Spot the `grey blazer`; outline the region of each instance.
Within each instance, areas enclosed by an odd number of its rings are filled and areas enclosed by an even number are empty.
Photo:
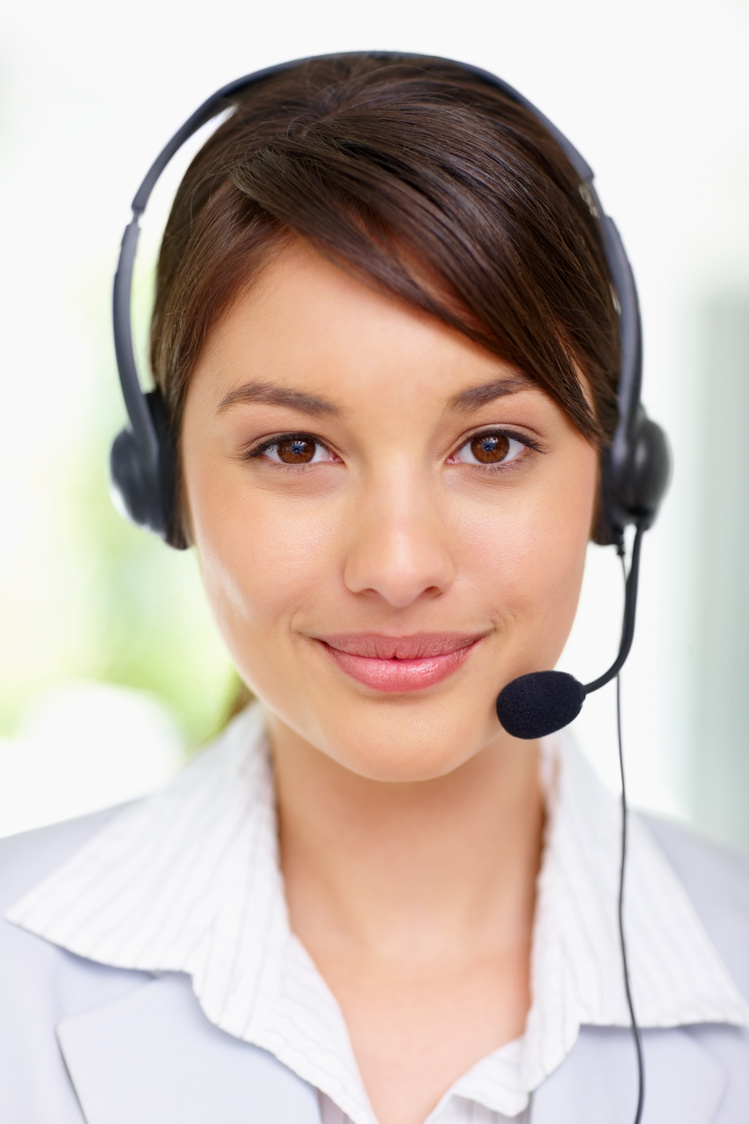
[[[0,1123],[5,1124],[321,1124],[317,1093],[267,1052],[229,1036],[206,1020],[192,993],[189,980],[180,974],[159,975],[109,968],[81,958],[5,922],[0,922]],[[645,1031],[646,1094],[643,1124],[749,1124],[749,1032],[721,1024]],[[624,1030],[583,1027],[572,1053],[532,1097],[530,1124],[633,1124],[636,1095],[636,1070],[631,1036]],[[749,863],[672,826],[649,820],[649,826],[681,878],[738,988],[749,998]],[[0,914],[108,822],[111,811],[0,841]]]

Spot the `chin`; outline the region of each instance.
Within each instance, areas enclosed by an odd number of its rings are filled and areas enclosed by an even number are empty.
[[[360,700],[328,707],[315,706],[305,721],[274,708],[277,718],[310,745],[354,774],[373,781],[400,783],[428,781],[450,774],[492,742],[503,737],[494,709],[494,699],[469,699],[463,691],[461,697],[421,698],[403,696]]]
[[[405,728],[401,724],[397,739],[386,731],[373,731],[353,747],[348,739],[340,747],[332,742],[327,752],[347,770],[365,779],[385,783],[416,783],[434,780],[452,773],[483,748],[485,743],[483,739],[473,744],[465,740],[465,731],[446,737],[444,728],[433,731],[421,728]]]

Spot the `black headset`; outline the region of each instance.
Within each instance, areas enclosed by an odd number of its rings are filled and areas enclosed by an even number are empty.
[[[169,140],[149,169],[132,202],[132,218],[124,232],[113,290],[113,323],[116,358],[129,424],[118,434],[111,449],[110,468],[112,490],[118,507],[135,523],[154,532],[175,548],[188,546],[175,519],[175,470],[174,441],[165,404],[158,390],[143,393],[135,361],[131,310],[133,270],[140,228],[139,222],[156,182],[177,151],[203,125],[232,106],[235,95],[269,77],[303,64],[307,58],[267,68],[229,83],[208,98]],[[459,64],[467,72],[500,89],[509,98],[529,111],[553,136],[580,177],[580,192],[600,224],[605,255],[615,290],[620,322],[621,370],[618,391],[618,423],[611,445],[604,451],[602,463],[602,509],[596,541],[622,546],[625,529],[631,524],[651,526],[668,483],[670,458],[663,430],[648,418],[640,402],[642,369],[641,323],[634,276],[615,224],[603,211],[594,186],[594,171],[561,132],[525,98],[497,76],[468,64]],[[418,63],[424,58],[393,52],[366,52],[367,57],[381,57],[384,62]]]

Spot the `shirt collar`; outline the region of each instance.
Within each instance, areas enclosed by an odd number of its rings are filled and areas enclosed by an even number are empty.
[[[630,1017],[625,993],[618,926],[618,896],[621,855],[621,803],[602,783],[568,737],[558,737],[542,742],[547,809],[547,836],[538,887],[531,970],[533,1000],[526,1026],[522,1064],[525,1086],[535,1089],[571,1050],[581,1026],[630,1027]],[[665,1028],[707,1022],[749,1025],[749,1009],[722,962],[684,888],[640,817],[629,816],[624,911],[625,935],[634,1008],[640,1028]]]
[[[373,1120],[339,1007],[300,942],[290,931],[278,856],[273,779],[260,707],[250,707],[165,790],[126,809],[62,866],[11,908],[7,919],[83,957],[121,968],[188,973],[206,1017],[222,1030],[265,1048],[335,1101],[355,1122]],[[539,877],[531,968],[532,1002],[523,1039],[490,1054],[463,1076],[448,1094],[471,1099],[511,1116],[525,1108],[529,1095],[569,1054],[581,1025],[629,1026],[616,924],[621,821],[619,806],[566,737],[546,740],[542,754],[548,815],[543,861]],[[641,1027],[669,1027],[705,1021],[747,1024],[749,1014],[683,888],[641,821],[631,818],[625,907],[628,950],[636,1013]]]

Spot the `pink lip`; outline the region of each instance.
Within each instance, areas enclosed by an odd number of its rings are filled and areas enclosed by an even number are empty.
[[[380,692],[401,693],[424,689],[445,679],[462,665],[484,635],[444,632],[440,633],[419,633],[401,637],[391,637],[375,633],[337,634],[317,638],[320,644],[343,672],[362,684]]]

